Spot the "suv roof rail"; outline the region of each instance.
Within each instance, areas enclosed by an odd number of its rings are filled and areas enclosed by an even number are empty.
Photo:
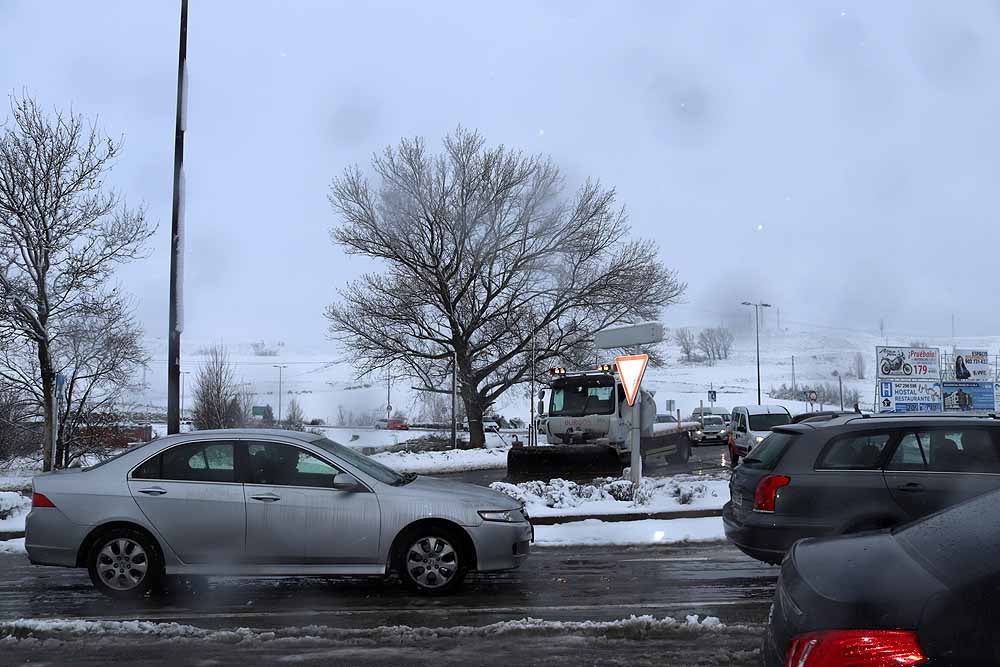
[[[1000,419],[1000,415],[995,412],[986,413],[982,412],[975,413],[959,412],[930,411],[926,412],[910,412],[869,414],[865,413],[847,417],[846,422],[852,422],[861,419],[901,419],[924,418],[973,419]]]

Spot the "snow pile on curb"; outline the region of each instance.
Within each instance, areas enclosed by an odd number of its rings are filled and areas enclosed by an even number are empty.
[[[595,519],[535,527],[535,546],[541,546],[643,545],[711,541],[721,541],[725,539],[723,523],[720,517],[706,517],[704,518],[661,520],[648,519],[632,521],[606,522]]]
[[[728,482],[707,476],[681,474],[663,478],[644,478],[634,494],[631,481],[619,478],[598,478],[591,484],[580,484],[562,479],[519,483],[493,482],[491,488],[524,503],[530,515],[538,517],[582,514],[589,515],[675,511],[689,509],[720,509],[729,499]]]
[[[25,543],[24,538],[16,538],[18,539],[0,541],[0,554],[26,554]]]
[[[0,491],[0,532],[13,532],[24,531],[26,516],[30,509],[31,499],[18,492],[8,491]]]
[[[371,458],[399,472],[409,472],[423,474],[430,474],[456,472],[471,470],[500,469],[506,468],[508,447],[501,448],[415,452],[405,451],[374,454]]]
[[[408,644],[427,641],[450,640],[470,637],[487,638],[510,636],[537,636],[566,635],[638,640],[687,633],[718,632],[728,628],[717,617],[689,615],[682,621],[671,617],[657,618],[650,615],[634,616],[612,621],[550,621],[528,617],[518,620],[504,621],[483,626],[415,627],[400,625],[369,628],[339,628],[324,626],[287,627],[267,631],[244,628],[213,630],[184,624],[141,621],[103,621],[48,619],[21,619],[0,623],[0,640],[44,639],[85,640],[139,636],[169,640],[186,639],[230,644],[261,643],[276,641],[303,640],[314,643],[333,642],[349,642],[353,644],[366,641],[378,644]]]

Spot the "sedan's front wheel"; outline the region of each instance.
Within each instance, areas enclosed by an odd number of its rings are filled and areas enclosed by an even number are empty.
[[[146,534],[138,530],[126,528],[116,528],[105,532],[93,543],[88,560],[88,568],[91,579],[97,589],[107,596],[118,599],[136,599],[144,597],[159,581],[162,575],[163,565],[155,544]]]
[[[408,587],[422,594],[441,595],[451,593],[460,586],[469,566],[465,561],[460,542],[454,532],[444,527],[423,528],[403,541],[404,547],[400,554],[398,564],[399,574]]]

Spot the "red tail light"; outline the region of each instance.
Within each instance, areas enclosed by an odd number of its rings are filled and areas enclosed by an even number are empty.
[[[899,667],[925,664],[927,659],[918,643],[916,633],[911,631],[851,630],[834,630],[804,634],[795,637],[791,643],[786,656],[785,667]]]
[[[36,492],[32,494],[32,508],[55,508],[55,504],[43,494]]]
[[[759,482],[756,488],[754,498],[754,510],[764,512],[775,512],[776,497],[778,490],[790,483],[790,478],[782,475],[768,475]]]

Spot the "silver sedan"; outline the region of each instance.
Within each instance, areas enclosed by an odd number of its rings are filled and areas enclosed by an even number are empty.
[[[493,571],[517,568],[529,553],[533,531],[520,503],[491,489],[396,472],[348,448],[315,434],[262,430],[202,431],[168,437],[137,447],[93,467],[39,475],[33,479],[33,505],[26,524],[26,549],[33,564],[87,568],[98,590],[114,598],[140,597],[156,587],[164,575],[383,575],[395,572],[417,593],[441,594],[454,591],[468,571]]]

